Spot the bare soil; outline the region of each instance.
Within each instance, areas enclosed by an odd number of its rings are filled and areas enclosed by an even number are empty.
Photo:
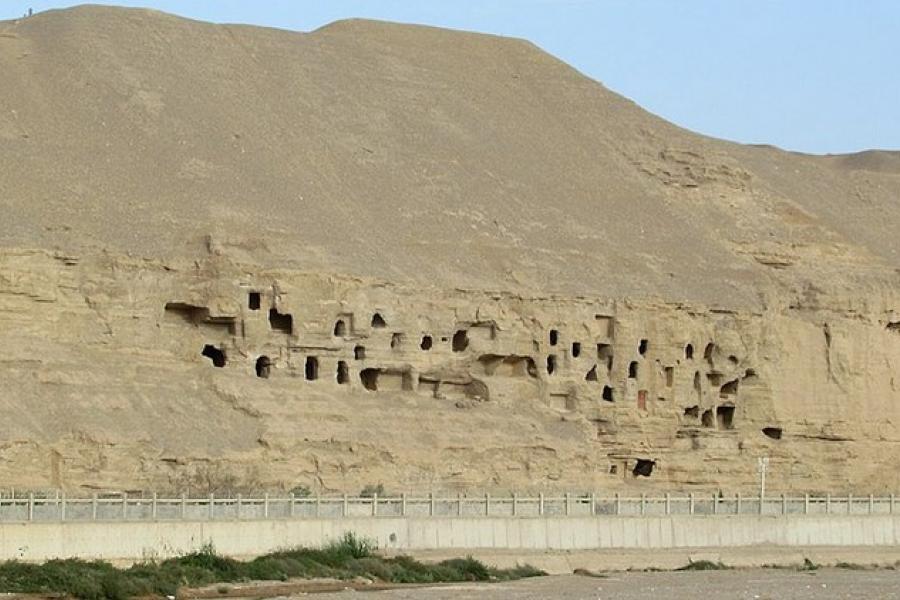
[[[374,592],[367,597],[386,600],[468,600],[535,600],[549,598],[561,600],[598,600],[607,598],[621,600],[656,598],[693,600],[706,594],[713,594],[720,599],[772,600],[777,599],[889,599],[900,598],[900,572],[892,570],[863,570],[823,569],[812,571],[765,569],[681,572],[627,572],[598,577],[571,575],[544,577],[507,583],[487,584],[456,584],[433,588],[399,589]],[[359,591],[346,590],[316,596],[322,599],[359,599]]]

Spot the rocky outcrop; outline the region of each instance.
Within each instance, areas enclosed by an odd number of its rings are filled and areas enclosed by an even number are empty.
[[[299,485],[333,493],[381,483],[394,490],[620,489],[624,487],[748,491],[755,485],[757,456],[771,457],[770,481],[778,489],[821,491],[843,489],[885,491],[897,484],[888,449],[898,442],[895,373],[900,341],[891,313],[873,301],[864,311],[842,312],[829,305],[773,307],[754,313],[659,302],[515,295],[498,291],[434,291],[340,276],[249,269],[216,256],[194,264],[109,258],[95,259],[25,252],[4,255],[0,311],[4,327],[4,401],[0,406],[3,444],[0,478],[21,486],[105,489],[289,489]]]

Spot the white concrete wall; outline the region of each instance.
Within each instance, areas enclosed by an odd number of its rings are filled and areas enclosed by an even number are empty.
[[[168,557],[192,551],[211,541],[219,553],[237,557],[248,557],[291,546],[316,547],[349,531],[376,541],[380,548],[402,550],[483,549],[573,550],[742,547],[755,545],[794,546],[900,546],[900,516],[748,516],[559,517],[529,518],[500,517],[450,518],[360,518],[251,521],[57,522],[0,523],[0,559],[43,560],[58,557],[71,557],[125,560]]]

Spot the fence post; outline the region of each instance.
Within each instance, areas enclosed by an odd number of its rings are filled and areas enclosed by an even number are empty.
[[[596,515],[596,497],[595,492],[591,492],[590,499],[591,505],[590,509],[590,513],[592,516]]]
[[[571,510],[570,493],[566,491],[565,496],[565,515],[568,516],[571,514]]]
[[[316,492],[314,514],[316,518],[320,517],[321,511],[321,497],[319,492]],[[373,505],[377,503],[377,493],[373,498]],[[377,511],[377,507],[375,510]]]
[[[692,515],[695,513],[695,505],[694,494],[692,491],[689,495],[689,514]]]
[[[831,505],[831,500],[830,493],[826,493],[825,500],[825,512],[826,514],[830,513]]]
[[[512,507],[512,516],[517,516],[518,510],[518,502],[517,493],[513,492]]]
[[[463,497],[462,493],[458,493],[457,506],[457,516],[462,516],[463,514]]]
[[[489,493],[485,493],[485,517],[490,516],[490,495]]]
[[[874,495],[870,493],[869,498],[869,514],[873,514],[874,510]]]
[[[91,519],[95,522],[97,519],[98,507],[97,494],[98,493],[94,492],[91,499]]]
[[[66,515],[67,501],[65,492],[62,492],[61,496],[60,509],[60,521],[66,521]]]
[[[890,502],[889,509],[889,513],[893,514],[894,513],[895,495],[892,493],[889,500]]]
[[[671,500],[670,493],[666,491],[665,496],[665,514],[670,516],[671,512]]]
[[[640,514],[643,515],[645,514],[645,504],[646,506],[645,497],[645,493],[643,492],[641,493],[640,502]]]
[[[295,493],[291,492],[288,499],[289,506],[288,507],[288,517],[294,517],[295,511]],[[342,516],[346,516],[346,512],[345,514]],[[345,496],[346,499],[346,493]]]
[[[265,492],[263,500],[263,519],[269,519],[269,492]]]
[[[808,493],[807,492],[804,496],[804,514],[807,515],[809,514],[810,504],[810,497]]]
[[[545,506],[544,493],[540,491],[538,499],[539,502],[538,505],[538,512],[539,516],[543,516],[545,512]]]
[[[373,493],[372,500],[372,516],[377,516],[377,511],[378,495],[377,493]]]
[[[853,504],[852,494],[848,492],[847,505],[847,513],[850,514],[852,513],[852,502]]]
[[[717,493],[713,493],[713,514],[718,514],[718,495]]]
[[[621,501],[619,493],[617,493],[619,492],[615,493],[615,515],[620,515],[621,513]]]
[[[235,513],[236,515],[236,519],[240,521],[241,515],[242,500],[242,496],[239,492],[236,496],[236,505],[235,503],[236,509]]]
[[[736,492],[736,509],[735,514],[740,515],[741,511],[742,497],[740,492]]]
[[[347,517],[349,512],[349,499],[347,493],[343,494],[342,515],[343,517]]]
[[[156,520],[158,513],[158,492],[154,491],[152,495],[151,516],[152,520]]]
[[[187,505],[186,493],[182,492],[180,499],[180,517],[183,521],[186,517],[186,503]]]
[[[29,491],[28,496],[27,521],[34,521],[34,493]]]
[[[208,519],[212,521],[214,514],[214,493],[210,493],[208,497]]]
[[[782,493],[781,498],[782,496],[782,508],[781,512],[784,516],[786,513],[787,515],[788,509],[787,503],[788,505],[787,497],[785,493]]]
[[[406,516],[407,510],[407,496],[405,492],[404,491],[401,495],[401,516]]]
[[[433,491],[429,493],[429,516],[434,516],[435,514],[435,500],[434,493]]]
[[[122,520],[127,520],[128,516],[128,496],[127,492],[123,492],[122,499],[123,499],[122,504]]]

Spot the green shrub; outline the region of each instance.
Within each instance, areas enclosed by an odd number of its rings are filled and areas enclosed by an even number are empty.
[[[442,561],[438,564],[449,568],[459,573],[460,577],[458,580],[467,581],[487,581],[492,577],[489,569],[484,564],[470,556],[465,558],[453,559]]]
[[[300,484],[291,489],[289,493],[293,494],[295,498],[305,498],[311,496],[312,492],[308,486]]]
[[[372,497],[376,495],[381,496],[385,496],[385,489],[384,484],[380,483],[376,485],[369,484],[365,486],[360,492],[360,497],[367,498]]]
[[[799,567],[798,570],[805,571],[812,571],[816,570],[820,567],[808,558],[804,558],[804,562],[802,566]]]

